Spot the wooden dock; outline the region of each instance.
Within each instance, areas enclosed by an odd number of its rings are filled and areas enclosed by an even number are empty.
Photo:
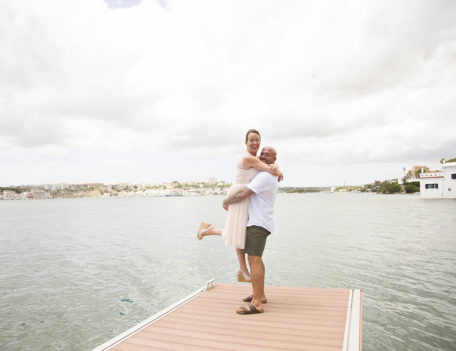
[[[357,351],[362,349],[362,295],[360,290],[340,289],[328,289],[270,286],[265,289],[269,303],[264,305],[265,313],[250,315],[240,315],[235,313],[236,308],[244,304],[241,299],[251,294],[251,286],[247,284],[216,284],[211,280],[208,285],[152,317],[93,350],[98,351],[112,350],[117,351],[176,350],[194,351],[225,350],[266,350]]]

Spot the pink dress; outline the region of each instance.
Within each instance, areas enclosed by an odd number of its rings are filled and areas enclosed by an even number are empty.
[[[249,199],[247,198],[235,204],[229,205],[227,219],[222,234],[225,239],[225,244],[229,246],[233,246],[237,248],[245,249],[246,227],[248,220],[248,211]],[[244,185],[249,183],[251,179],[255,176],[258,171],[254,168],[246,169],[242,169],[244,157],[242,155],[237,165],[237,171],[234,183],[233,184],[228,191],[227,196],[229,196],[241,189]]]

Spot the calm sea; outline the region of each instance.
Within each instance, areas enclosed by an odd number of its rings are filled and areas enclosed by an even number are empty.
[[[207,197],[77,199],[21,201],[0,201],[0,350],[89,350],[170,305],[204,285],[207,280],[214,278],[221,282],[234,282],[237,267],[234,250],[225,247],[221,238],[213,237],[198,241],[194,235],[202,219],[223,226],[225,213],[221,206],[222,197]],[[358,288],[363,290],[363,336],[364,350],[456,350],[456,200],[422,200],[416,195],[322,194],[279,194],[276,206],[276,218],[279,232],[269,236],[264,258],[267,269],[266,285],[275,285],[338,288]]]

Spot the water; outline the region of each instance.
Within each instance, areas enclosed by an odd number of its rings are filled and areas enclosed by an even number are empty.
[[[212,277],[222,282],[235,282],[236,260],[234,251],[225,247],[220,238],[211,237],[198,242],[195,233],[202,218],[220,226],[224,223],[225,213],[221,206],[222,197],[76,199],[31,201],[0,201],[0,350],[88,350],[102,343],[196,290]],[[456,350],[456,200],[421,200],[415,195],[323,194],[279,194],[276,207],[276,216],[279,232],[269,237],[264,257],[267,271],[266,284],[310,287],[359,288],[363,290],[363,336],[364,350]]]

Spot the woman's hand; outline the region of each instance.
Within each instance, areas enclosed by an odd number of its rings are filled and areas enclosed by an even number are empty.
[[[283,173],[280,171],[279,170],[278,181],[281,182],[284,178]]]
[[[278,165],[277,164],[274,164],[270,165],[270,173],[278,177],[278,180],[279,182],[283,180],[284,177],[282,172],[279,169]]]
[[[275,175],[276,176],[278,176],[279,168],[276,164],[272,164],[271,163],[270,168],[271,173]]]

